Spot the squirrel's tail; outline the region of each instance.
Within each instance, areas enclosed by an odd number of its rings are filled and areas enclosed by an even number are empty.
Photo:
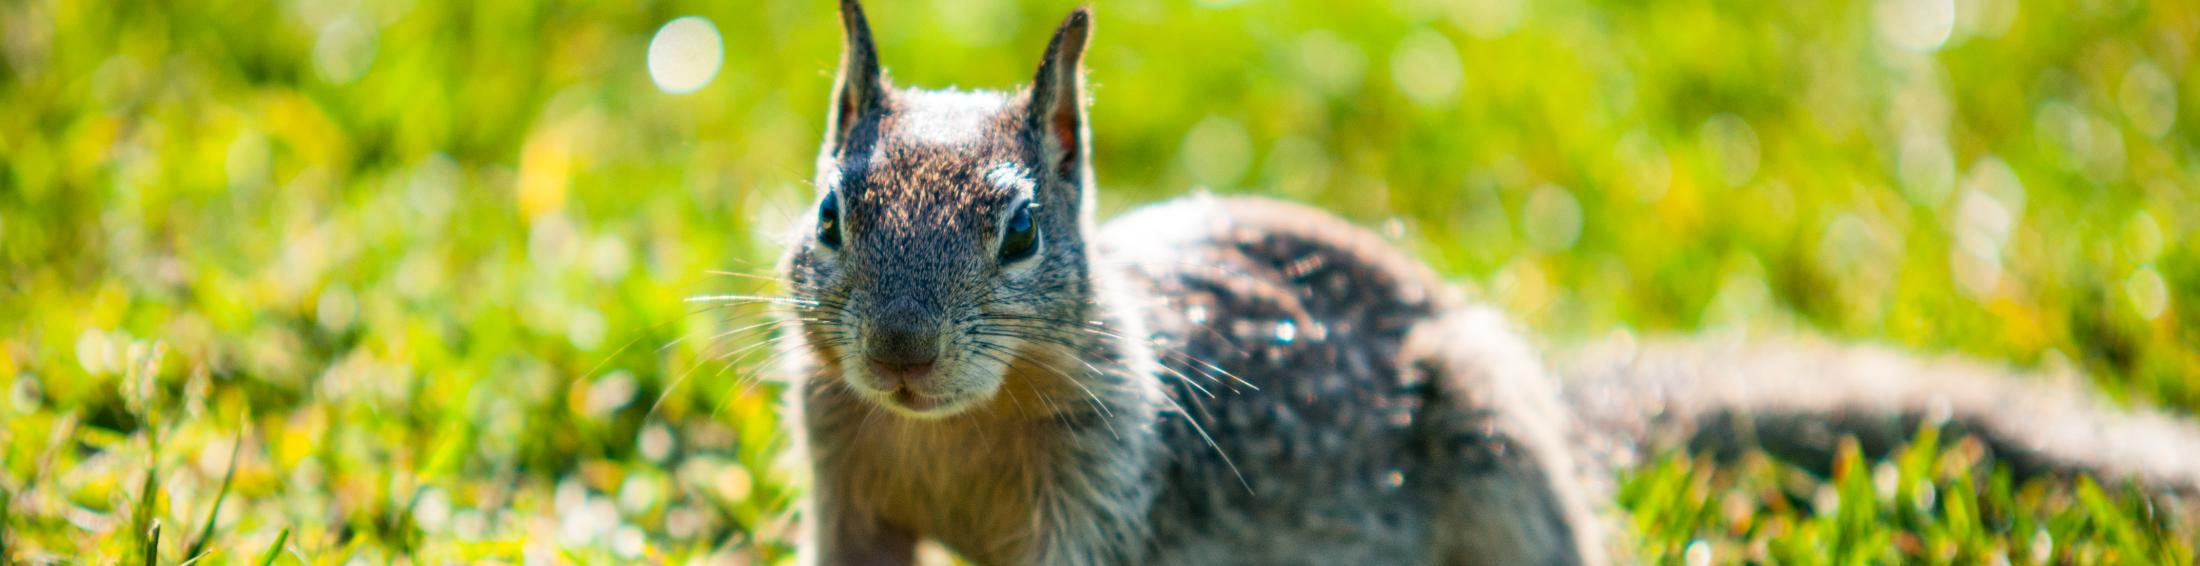
[[[2088,389],[2074,376],[2023,375],[1973,361],[1922,358],[1878,347],[1836,345],[1806,341],[1726,342],[1711,340],[1639,343],[1620,340],[1593,346],[1554,361],[1567,402],[1576,413],[1598,461],[1625,466],[1647,451],[1683,447],[1728,458],[1754,448],[1821,473],[1831,468],[1841,437],[1854,436],[1867,455],[1884,455],[1914,437],[1922,424],[1937,423],[1944,432],[1980,439],[1993,460],[2007,464],[2019,477],[2087,473],[2110,486],[2130,479],[2156,493],[2183,496],[2200,493],[2200,424],[2149,409],[2119,408]]]

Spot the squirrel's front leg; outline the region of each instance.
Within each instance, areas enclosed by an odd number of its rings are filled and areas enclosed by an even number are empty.
[[[1120,462],[1079,466],[1082,472],[1075,481],[1078,488],[1049,489],[1053,500],[1041,502],[1035,514],[1030,546],[1012,560],[1018,564],[1088,566],[1102,566],[1143,563],[1143,543],[1151,537],[1144,511],[1152,496],[1151,485],[1128,480],[1138,477],[1129,468],[1108,469]]]
[[[798,563],[807,566],[876,565],[906,566],[915,564],[915,535],[908,531],[885,523],[870,513],[848,506],[826,492],[820,491],[809,498],[804,508],[803,523],[807,537],[798,548]]]

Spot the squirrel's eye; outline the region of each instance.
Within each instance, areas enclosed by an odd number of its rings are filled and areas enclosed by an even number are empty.
[[[1015,209],[1005,226],[999,254],[1004,263],[1031,257],[1038,248],[1039,238],[1038,227],[1033,223],[1032,211],[1037,205],[1033,203],[1025,203]]]
[[[825,197],[819,208],[819,216],[817,224],[817,238],[819,242],[828,248],[838,250],[841,246],[842,240],[841,235],[840,208],[838,204],[837,191],[829,191]]]

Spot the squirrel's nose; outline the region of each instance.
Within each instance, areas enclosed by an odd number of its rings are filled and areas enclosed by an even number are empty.
[[[870,369],[878,376],[899,383],[906,383],[926,378],[932,371],[939,356],[938,333],[931,325],[897,321],[883,322],[872,330],[867,346]]]

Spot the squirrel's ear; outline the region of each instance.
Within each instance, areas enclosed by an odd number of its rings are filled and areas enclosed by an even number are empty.
[[[887,92],[873,38],[861,5],[857,0],[841,0],[840,9],[844,39],[843,52],[836,78],[832,105],[827,126],[826,150],[828,154],[836,152],[845,143],[850,132],[861,120],[863,115],[882,106]]]
[[[1040,136],[1043,146],[1043,155],[1057,176],[1076,176],[1085,156],[1086,144],[1083,83],[1081,61],[1092,27],[1090,6],[1085,6],[1072,11],[1055,33],[1047,48],[1032,85],[1030,101],[1030,125]]]

